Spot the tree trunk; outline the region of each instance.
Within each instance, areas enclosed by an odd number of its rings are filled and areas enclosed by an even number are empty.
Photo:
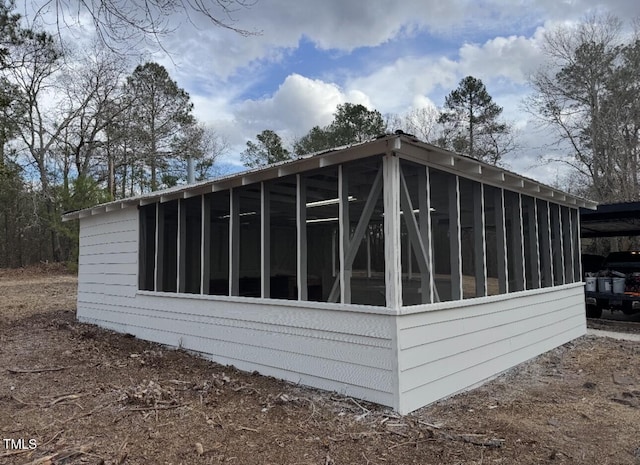
[[[108,167],[108,189],[110,200],[115,200],[115,163],[110,149],[107,149]]]
[[[474,132],[473,109],[473,104],[470,100],[469,109],[469,155],[474,158]]]

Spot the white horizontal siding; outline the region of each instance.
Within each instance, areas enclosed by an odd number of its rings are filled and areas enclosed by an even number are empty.
[[[114,296],[134,297],[137,290],[138,248],[138,211],[135,207],[106,213],[102,215],[84,218],[80,220],[80,235],[78,291],[78,317],[82,316],[81,296],[85,294],[99,295],[103,302]]]
[[[386,312],[367,314],[362,310],[351,311],[338,307],[319,310],[316,303],[298,305],[294,302],[262,301],[164,293],[139,292],[137,288],[138,236],[138,214],[136,209],[126,209],[80,220],[80,236],[78,308],[79,319],[145,339],[198,352],[220,363],[229,364],[248,371],[256,370],[264,374],[329,390],[334,390],[387,405],[392,405],[395,370],[393,361],[392,316]]]
[[[343,341],[340,334],[290,328],[274,325],[243,325],[237,320],[224,320],[214,317],[178,317],[168,312],[158,315],[148,311],[146,314],[123,312],[115,310],[93,309],[87,307],[85,313],[88,318],[101,319],[115,323],[126,321],[126,326],[134,331],[138,328],[154,329],[165,334],[162,339],[169,339],[172,345],[181,345],[185,348],[207,352],[214,356],[218,355],[246,361],[250,360],[263,365],[285,368],[301,373],[329,376],[343,383],[366,386],[370,382],[372,377],[378,377],[374,384],[390,386],[391,378],[391,360],[384,355],[390,350],[390,344],[368,344],[369,341]],[[184,340],[190,336],[200,339],[203,345],[208,339],[210,347],[206,350],[186,346]],[[309,371],[319,369],[319,372]]]
[[[78,287],[82,287],[82,296],[97,295],[104,303],[105,299],[102,296],[109,296],[109,303],[112,299],[112,297],[120,297],[135,298],[137,291],[137,287],[129,285],[108,284],[102,283],[83,283]],[[89,296],[88,298],[82,298],[83,303],[92,299]],[[109,276],[106,274],[105,278]]]
[[[83,255],[85,254],[79,255],[79,265],[104,264],[137,264],[137,253],[125,252],[108,252],[104,252],[99,254]],[[114,245],[114,249],[117,250],[117,249]]]
[[[79,263],[79,280],[86,274],[96,275],[100,274],[129,276],[133,284],[137,286],[137,279],[138,267],[137,263],[117,264],[89,264]]]
[[[324,388],[339,391],[388,405],[392,402],[393,374],[391,328],[391,315],[365,315],[344,311],[328,311],[270,304],[253,305],[204,299],[193,299],[185,295],[165,296],[160,297],[138,294],[131,298],[110,296],[105,303],[104,295],[85,292],[80,297],[81,319],[157,342],[200,352],[221,363],[230,363],[239,368]]]
[[[426,311],[400,316],[398,321],[400,409],[403,414],[475,385],[500,373],[505,370],[584,334],[586,330],[583,290],[580,285],[568,285],[555,288],[524,292],[480,300],[479,305],[465,305],[459,308],[449,305],[447,309]]]
[[[81,225],[80,238],[85,239],[95,236],[100,235],[123,232],[137,232],[138,228],[138,212],[137,208],[129,208],[123,210],[110,212],[99,216],[85,218],[80,220]]]
[[[93,273],[86,272],[79,275],[78,280],[79,285],[88,284],[124,285],[127,286],[132,286],[137,290],[136,273],[129,274],[115,273],[108,274],[110,273],[99,272]]]
[[[194,351],[217,362],[299,383],[339,392],[391,406],[405,413],[479,383],[513,366],[585,333],[583,288],[578,284],[461,301],[405,307],[397,314],[389,309],[333,304],[138,291],[138,210],[130,208],[81,219],[78,292],[78,316],[80,320],[153,341]]]
[[[107,253],[132,253],[136,254],[138,249],[138,240],[131,240],[127,241],[122,240],[112,243],[103,243],[103,242],[91,244],[86,244],[82,246],[82,256],[86,256],[97,255]],[[103,241],[105,240],[104,235],[100,235],[98,236],[92,236],[92,239],[99,239]]]
[[[137,245],[138,240],[137,231],[127,229],[124,231],[116,231],[120,234],[114,236],[113,233],[106,233],[106,232],[94,234],[90,236],[82,236],[79,240],[80,246],[83,248],[91,246],[96,246],[104,247],[107,245],[116,244],[120,244],[128,242],[133,243]]]
[[[192,334],[197,336],[214,338],[223,341],[252,345],[256,342],[246,336],[276,335],[292,342],[288,347],[285,343],[281,348],[286,351],[307,352],[323,357],[353,362],[361,365],[391,369],[389,360],[377,361],[369,358],[380,350],[385,351],[391,348],[390,341],[355,334],[325,331],[321,338],[318,330],[301,327],[285,326],[277,324],[261,323],[221,317],[214,315],[200,316],[189,313],[155,312],[151,310],[141,310],[135,313],[118,310],[105,303],[102,308],[86,306],[89,315],[95,318],[103,317],[107,321],[125,321],[129,325],[150,328],[156,326],[167,328],[166,331],[178,334]],[[324,347],[324,341],[330,341],[333,347]],[[322,354],[319,346],[315,350],[313,344],[323,344]],[[353,352],[343,353],[347,348],[351,348]],[[305,341],[308,346],[300,347]],[[162,321],[157,325],[155,321]]]
[[[323,331],[343,333],[358,336],[364,336],[376,339],[388,339],[391,332],[388,320],[385,315],[371,315],[377,318],[363,318],[363,312],[343,310],[326,310],[318,311],[314,308],[305,307],[303,303],[292,305],[285,300],[281,304],[276,300],[253,302],[248,297],[243,303],[239,298],[237,302],[223,300],[213,296],[204,298],[183,294],[146,295],[138,292],[135,299],[115,297],[106,301],[95,294],[82,292],[79,296],[79,302],[92,306],[102,304],[122,308],[132,313],[149,310],[158,315],[162,312],[178,315],[185,315],[191,318],[212,316],[212,310],[216,311],[215,316],[239,321],[279,325],[285,327],[306,327]]]

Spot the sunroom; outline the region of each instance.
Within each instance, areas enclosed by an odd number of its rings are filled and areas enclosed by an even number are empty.
[[[64,215],[66,220],[80,220],[78,319],[193,352],[224,364],[376,402],[406,413],[482,382],[519,363],[586,333],[580,258],[578,207],[595,208],[595,204],[516,174],[415,140],[407,135],[389,135],[376,140],[222,178],[125,199]]]

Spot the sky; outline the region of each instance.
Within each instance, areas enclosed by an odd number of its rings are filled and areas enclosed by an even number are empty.
[[[531,92],[527,78],[546,62],[540,48],[545,32],[561,25],[571,25],[591,14],[609,12],[624,20],[640,16],[640,2],[633,0],[446,0],[294,0],[257,0],[246,8],[239,7],[228,16],[221,16],[236,27],[257,33],[247,37],[213,25],[206,18],[177,16],[170,19],[174,31],[161,40],[166,52],[157,50],[150,57],[166,67],[174,80],[191,95],[196,117],[210,126],[229,141],[229,151],[220,162],[226,171],[240,171],[240,154],[248,142],[264,129],[274,130],[289,144],[316,125],[324,126],[331,122],[336,105],[347,102],[359,103],[385,114],[400,114],[428,105],[442,106],[446,95],[468,74],[481,79],[495,102],[504,108],[503,117],[517,129],[519,149],[505,158],[504,163],[510,169],[548,184],[560,183],[564,172],[562,165],[541,163],[540,158],[552,152],[553,137],[550,131],[540,127],[523,107],[523,101]]]

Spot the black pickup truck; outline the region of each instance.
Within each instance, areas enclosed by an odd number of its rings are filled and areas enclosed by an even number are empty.
[[[590,290],[588,285],[585,290],[586,308],[587,318],[600,318],[603,309],[620,310],[626,314],[640,313],[640,251],[630,251],[628,252],[613,252],[609,254],[600,266],[599,276],[625,277],[624,292],[619,289],[615,293],[612,284],[607,285],[600,280],[594,290]],[[585,272],[589,271],[585,267]],[[604,289],[601,284],[605,284]]]

